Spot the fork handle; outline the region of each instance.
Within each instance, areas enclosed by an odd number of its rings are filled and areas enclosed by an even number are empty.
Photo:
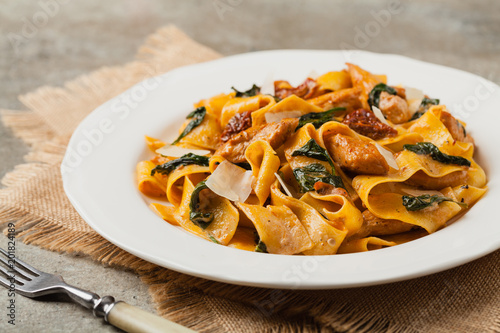
[[[107,314],[106,319],[109,323],[127,332],[134,333],[147,333],[151,332],[155,333],[166,332],[181,333],[196,332],[190,329],[158,316],[154,315],[139,308],[133,306],[121,301],[117,301],[111,308]]]
[[[168,320],[150,313],[121,301],[116,302],[113,296],[105,296],[101,298],[96,294],[67,284],[61,279],[59,287],[69,295],[72,300],[85,307],[93,310],[94,315],[98,317],[104,317],[105,321],[127,332],[134,333],[147,333],[151,332],[155,333],[166,332],[180,333],[187,332],[194,332],[194,331]]]

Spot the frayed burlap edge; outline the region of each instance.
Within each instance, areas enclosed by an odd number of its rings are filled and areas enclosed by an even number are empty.
[[[38,115],[31,111],[22,111],[24,112],[9,110],[2,110],[0,114],[2,118],[3,123],[12,130],[15,136],[22,139],[26,144],[31,145],[35,144],[38,142],[47,141],[53,138],[54,134],[48,126],[42,120]]]

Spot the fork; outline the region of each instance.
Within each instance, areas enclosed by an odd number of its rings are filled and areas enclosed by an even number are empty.
[[[127,332],[135,332],[139,333],[146,332],[195,332],[185,327],[145,311],[121,301],[115,301],[114,297],[110,296],[101,297],[97,294],[66,284],[61,276],[48,273],[41,271],[18,259],[0,247],[1,256],[0,254],[0,261],[9,268],[0,266],[0,270],[7,278],[0,276],[0,284],[9,289],[13,289],[21,295],[31,298],[52,294],[63,293],[67,295],[75,302],[88,309],[93,309],[93,314],[97,317],[103,317],[106,322]]]

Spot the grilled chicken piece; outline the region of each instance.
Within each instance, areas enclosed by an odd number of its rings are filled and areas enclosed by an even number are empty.
[[[273,149],[276,149],[282,145],[294,131],[298,124],[298,118],[288,118],[278,122],[264,125],[260,127],[252,127],[235,135],[229,140],[218,148],[214,155],[219,155],[233,163],[240,163],[247,162],[244,155],[247,147],[253,142],[260,140],[267,141]]]
[[[384,91],[380,95],[379,107],[385,117],[395,124],[400,124],[409,121],[412,115],[410,111],[407,103],[404,99],[397,95],[392,95]]]
[[[389,166],[384,157],[381,155],[376,146],[368,142],[340,134],[337,134],[326,139],[326,148],[334,160],[344,169],[356,174],[370,174],[385,175],[389,170]]]
[[[390,220],[380,218],[372,214],[369,210],[365,210],[362,214],[363,218],[363,224],[360,230],[355,234],[356,238],[361,238],[369,236],[376,236],[391,235],[406,232],[411,230],[416,226],[397,220],[390,219]]]
[[[229,140],[223,144],[215,151],[214,155],[219,155],[234,163],[239,163],[246,162],[244,155],[246,150],[250,143],[257,134],[260,128],[256,127],[252,127],[239,133],[234,136]]]
[[[456,141],[474,143],[473,139],[466,131],[464,126],[455,118],[448,112],[442,110],[440,117],[441,122],[444,124],[452,136]]]

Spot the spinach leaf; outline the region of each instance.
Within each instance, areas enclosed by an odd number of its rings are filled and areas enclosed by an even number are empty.
[[[255,249],[255,252],[268,253],[267,248],[267,246],[263,242],[259,240],[259,241]]]
[[[312,123],[317,130],[320,127],[325,123],[333,120],[333,116],[335,112],[344,111],[347,109],[343,107],[338,107],[322,112],[314,112],[302,115],[299,119],[299,123],[295,131],[296,131],[308,123]]]
[[[422,100],[420,105],[417,111],[415,112],[410,120],[414,120],[419,118],[433,105],[438,105],[440,101],[439,99],[432,99],[425,97]]]
[[[198,108],[187,115],[186,119],[192,119],[187,125],[179,136],[172,144],[173,145],[177,144],[178,142],[196,127],[201,124],[201,123],[204,119],[206,114],[206,108],[203,106]]]
[[[202,166],[209,166],[209,158],[205,156],[202,156],[190,153],[184,155],[177,159],[169,161],[163,164],[159,165],[152,169],[151,176],[158,172],[162,174],[167,175],[178,167],[182,165],[187,165],[194,164]]]
[[[233,87],[230,88],[236,92],[235,98],[236,97],[251,97],[256,95],[260,93],[260,90],[261,88],[254,84],[253,85],[249,90],[242,92]]]
[[[440,101],[439,99],[433,99],[425,97],[424,97],[421,102],[420,106],[424,106],[437,105],[441,102]]]
[[[254,251],[256,252],[267,253],[268,253],[267,248],[267,247],[264,242],[261,241],[258,233],[256,232],[254,232],[255,243],[257,244]]]
[[[208,236],[208,237],[212,242],[217,244],[221,244],[216,238],[211,235]]]
[[[202,229],[206,229],[210,224],[213,221],[214,217],[213,213],[209,212],[202,212],[200,209],[199,195],[202,190],[208,189],[207,184],[206,186],[205,181],[202,181],[197,184],[192,193],[190,202],[189,206],[190,212],[189,216],[191,221]]]
[[[344,185],[340,176],[330,174],[324,165],[318,163],[314,163],[303,167],[294,169],[293,173],[300,187],[302,193],[314,190],[314,184],[317,182],[321,182],[333,185],[333,186],[338,187],[344,188]]]
[[[379,83],[373,88],[369,94],[368,102],[370,106],[370,108],[373,106],[379,107],[380,98],[380,94],[384,91],[392,95],[397,95],[397,91],[393,88],[383,83]]]
[[[271,95],[274,99],[276,103],[280,102],[282,99],[280,97],[273,95]]]
[[[409,144],[405,144],[403,147],[404,149],[415,153],[421,155],[428,155],[434,160],[446,164],[453,164],[457,165],[471,167],[471,162],[463,157],[457,156],[448,155],[440,151],[438,147],[433,144],[429,142],[420,142],[413,145]]]
[[[310,139],[306,144],[297,150],[293,151],[292,156],[304,156],[312,158],[323,161],[327,161],[332,167],[332,172],[335,173],[335,170],[333,166],[333,163],[327,151],[318,144],[314,139]]]
[[[467,207],[467,204],[457,202],[449,198],[443,196],[426,194],[415,197],[416,196],[410,196],[406,195],[402,196],[403,204],[408,211],[416,211],[424,209],[431,206],[435,203],[438,204],[445,201],[455,202],[463,207]]]

